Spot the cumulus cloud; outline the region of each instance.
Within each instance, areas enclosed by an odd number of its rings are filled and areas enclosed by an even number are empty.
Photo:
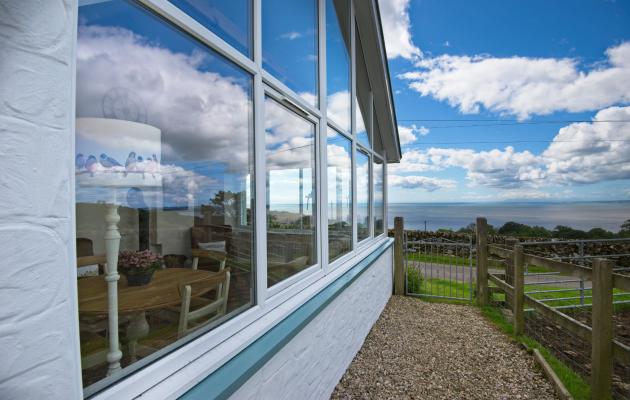
[[[393,59],[399,57],[407,59],[414,59],[418,57],[422,54],[419,48],[412,42],[411,25],[408,11],[409,7],[409,0],[379,0],[379,5],[387,54],[388,58]]]
[[[583,71],[578,60],[572,59],[513,57],[501,58],[484,55],[468,56],[443,55],[432,58],[423,58],[416,63],[418,70],[401,74],[400,78],[408,80],[410,87],[424,96],[430,96],[458,108],[462,113],[471,114],[478,113],[482,108],[505,115],[513,115],[523,120],[534,115],[546,115],[559,111],[578,112],[597,110],[617,104],[630,102],[630,42],[626,42],[606,50],[606,61]]]
[[[432,148],[405,152],[400,163],[390,166],[389,170],[395,174],[445,170],[449,168],[463,168],[466,172],[466,177],[471,186],[482,186],[512,190],[499,197],[506,199],[529,199],[548,198],[551,194],[544,192],[531,190],[556,185],[587,184],[608,181],[630,179],[630,122],[618,122],[630,120],[630,106],[622,107],[615,106],[599,111],[591,122],[573,123],[561,128],[547,148],[541,154],[534,154],[529,151],[516,151],[512,146],[484,151],[456,148]]]
[[[561,129],[549,146],[542,154],[543,159],[549,174],[552,179],[561,183],[591,183],[608,180],[630,179],[630,122],[596,122],[600,121],[630,121],[630,106],[626,107],[612,107],[599,111],[595,116],[592,123],[573,123]]]
[[[413,124],[410,126],[403,126],[399,125],[398,128],[399,136],[401,145],[411,144],[417,140],[417,135],[426,136],[430,131],[429,129],[423,126],[418,127],[417,125]]]
[[[407,189],[423,189],[429,192],[432,192],[441,189],[451,189],[456,187],[457,182],[453,180],[433,178],[434,177],[418,176],[409,176],[389,175],[388,180],[389,184]]]
[[[162,157],[171,160],[210,160],[223,163],[233,170],[242,171],[246,169],[249,161],[249,141],[252,112],[249,84],[246,77],[234,71],[234,76],[208,71],[208,63],[219,62],[200,48],[188,54],[174,52],[124,28],[94,26],[80,26],[77,50],[77,117],[103,117],[134,120],[142,117],[142,122],[156,127],[162,131]]]

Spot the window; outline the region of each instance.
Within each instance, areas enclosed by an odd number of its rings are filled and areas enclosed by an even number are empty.
[[[362,241],[370,236],[369,227],[369,216],[370,184],[370,165],[369,156],[362,151],[358,150],[356,153],[356,168],[357,190],[357,221],[358,241]]]
[[[349,16],[350,10],[348,0],[326,0],[326,25],[327,97],[327,116],[340,127],[348,132],[350,131],[351,111],[351,72],[348,48],[350,42],[348,26],[350,22]]]
[[[195,19],[229,44],[248,57],[252,58],[252,7],[251,0],[170,0],[170,2]]]
[[[374,217],[374,236],[381,235],[384,231],[384,199],[383,197],[384,189],[383,185],[384,181],[384,172],[383,161],[376,157],[374,157],[373,171],[374,191],[373,201],[374,209],[373,213]]]
[[[124,1],[101,1],[80,7],[77,51],[76,152],[76,226],[79,273],[78,294],[83,382],[87,395],[133,371],[248,308],[254,303],[253,202],[253,141],[252,76],[145,9]],[[106,215],[111,220],[112,210],[121,216],[117,226],[121,236],[118,270],[121,274],[114,297],[108,296],[104,255],[109,241],[105,239]],[[122,370],[107,360],[112,336],[119,338]],[[118,328],[114,333],[108,329],[108,318],[118,317]],[[118,307],[114,314],[108,313],[108,307],[117,301]]]
[[[328,165],[327,170],[328,192],[328,245],[329,261],[332,261],[349,252],[352,248],[352,162],[351,158],[352,150],[352,144],[349,139],[329,128],[327,140],[327,153]]]
[[[291,1],[279,0],[262,0],[262,37],[263,67],[275,77],[301,96],[307,103],[316,107],[318,103],[318,45],[318,23],[317,0],[295,0]]]
[[[271,98],[267,96],[264,109],[267,175],[267,274],[269,287],[317,263],[316,229],[315,150],[315,124],[295,114]]]

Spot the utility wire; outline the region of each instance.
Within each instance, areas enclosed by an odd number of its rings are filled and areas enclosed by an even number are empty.
[[[407,120],[399,120],[397,121],[418,122],[490,122],[495,121],[498,123],[480,123],[460,125],[423,125],[424,128],[431,129],[461,128],[480,127],[503,126],[524,126],[548,124],[581,123],[630,123],[630,120],[577,120],[555,121],[526,121],[522,122],[512,121],[505,122],[504,120],[420,120],[422,119],[414,120],[411,119]]]
[[[415,143],[406,145],[403,145],[407,147],[412,147],[430,144],[450,144],[454,145],[463,144],[501,144],[524,143],[552,143],[550,142],[561,143],[585,142],[581,140],[556,140],[551,139],[547,140],[522,140],[500,141],[462,141],[440,142],[423,142],[419,141]],[[587,142],[630,142],[630,139],[596,139],[594,140],[590,140]]]

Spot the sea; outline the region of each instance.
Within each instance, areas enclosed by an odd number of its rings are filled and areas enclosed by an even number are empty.
[[[390,203],[388,213],[389,227],[393,227],[393,219],[397,216],[403,216],[405,228],[422,230],[426,229],[432,231],[443,228],[456,230],[474,222],[477,216],[485,216],[490,224],[497,228],[510,221],[526,224],[531,226],[536,225],[551,229],[558,225],[568,226],[575,229],[588,230],[597,227],[614,232],[618,232],[622,223],[630,218],[630,201],[611,201],[609,202],[526,202],[476,203]]]

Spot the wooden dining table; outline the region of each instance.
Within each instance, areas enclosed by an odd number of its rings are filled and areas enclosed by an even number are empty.
[[[142,286],[128,286],[125,278],[120,279],[118,286],[118,313],[130,315],[130,321],[126,332],[129,343],[129,352],[132,362],[136,360],[136,352],[137,342],[148,335],[150,327],[146,318],[146,311],[161,309],[177,305],[181,303],[180,287],[186,284],[207,278],[216,274],[216,272],[186,268],[168,268],[155,272],[150,283]],[[78,282],[79,314],[83,316],[106,315],[108,311],[107,283],[103,275],[90,277],[80,278]],[[201,296],[214,288],[210,287],[205,291],[196,291],[195,296]]]

